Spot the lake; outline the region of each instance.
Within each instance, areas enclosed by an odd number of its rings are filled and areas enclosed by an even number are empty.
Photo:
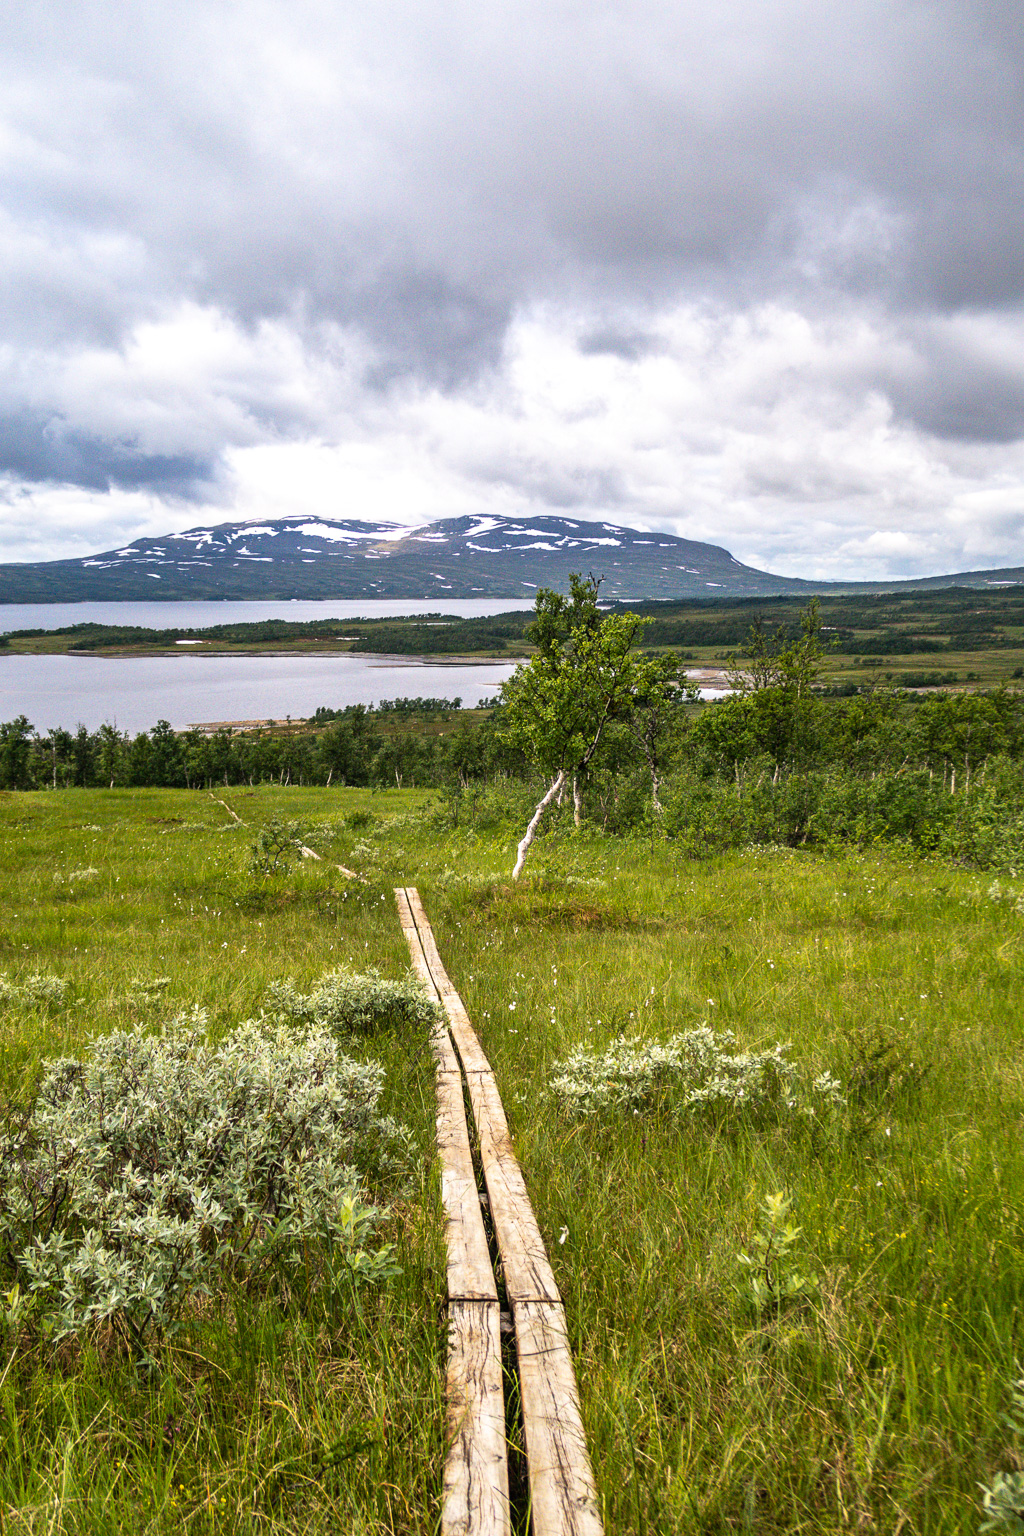
[[[467,706],[494,694],[513,668],[509,663],[472,664],[353,654],[251,657],[182,656],[142,658],[102,658],[91,656],[6,656],[0,651],[0,721],[24,714],[41,733],[56,726],[73,729],[81,722],[93,730],[106,721],[135,734],[166,718],[177,729],[193,723],[309,716],[317,707],[375,703],[403,696],[460,697]],[[437,600],[237,601],[194,601],[0,605],[0,633],[23,629],[55,629],[86,622],[134,625],[152,628],[201,628],[216,624],[278,618],[299,621],[322,618],[378,618],[441,612],[466,617],[533,608],[532,601],[520,599],[471,599],[441,603]]]
[[[181,655],[156,657],[30,656],[0,654],[0,721],[24,714],[41,733],[58,726],[73,730],[81,722],[93,731],[106,721],[134,735],[164,718],[177,729],[196,723],[309,717],[320,705],[336,708],[412,696],[460,698],[467,707],[495,694],[515,664],[496,662],[471,663],[361,654],[278,656],[197,656],[184,649]],[[388,617],[439,612],[466,617],[533,608],[532,601],[513,599],[476,599],[447,602],[440,610],[436,601],[155,602],[0,605],[0,632],[22,629],[55,629],[82,622],[124,624],[155,628],[200,628],[219,623],[285,619]],[[721,690],[702,688],[702,697],[719,697]]]
[[[40,733],[57,726],[73,729],[81,722],[93,730],[106,721],[134,734],[151,727],[162,718],[178,729],[193,723],[309,716],[322,704],[332,708],[409,696],[460,697],[468,707],[493,694],[514,669],[512,663],[450,664],[413,658],[347,654],[255,657],[181,656],[142,658],[100,658],[92,656],[5,656],[0,652],[0,721],[25,714]]]
[[[532,599],[484,598],[463,600],[356,600],[87,602],[47,604],[0,604],[0,633],[23,629],[56,629],[87,622],[155,628],[200,628],[224,623],[255,622],[278,617],[295,622],[333,618],[380,618],[438,613],[468,617],[533,609]]]

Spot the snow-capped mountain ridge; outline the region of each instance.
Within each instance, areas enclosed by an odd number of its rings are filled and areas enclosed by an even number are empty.
[[[534,594],[539,585],[565,586],[571,571],[591,571],[603,577],[607,596],[677,595],[721,588],[725,569],[741,581],[742,590],[761,590],[758,574],[737,564],[725,549],[664,534],[552,516],[534,516],[522,519],[473,515],[416,526],[299,515],[201,526],[153,539],[139,539],[126,546],[81,560],[31,568],[39,574],[49,571],[81,590],[84,582],[108,595],[132,595],[142,579],[159,582],[168,595],[325,596],[521,596]]]
[[[285,599],[290,598],[533,598],[539,585],[565,590],[572,572],[601,576],[607,598],[719,597],[813,592],[825,584],[777,576],[741,564],[725,548],[664,533],[547,515],[518,519],[473,514],[415,526],[294,514],[289,516],[200,526],[157,538],[142,538],[122,547],[82,559],[0,567],[0,602],[189,598]],[[967,584],[982,586],[1020,577],[1015,571],[971,572]],[[912,583],[833,583],[832,590],[879,590]],[[932,579],[922,584],[964,584],[964,576]]]

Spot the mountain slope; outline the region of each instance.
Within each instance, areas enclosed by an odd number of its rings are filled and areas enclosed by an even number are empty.
[[[989,571],[890,583],[822,583],[777,576],[740,564],[722,547],[669,535],[551,516],[523,520],[470,516],[442,520],[417,528],[391,524],[292,516],[278,519],[205,526],[155,539],[140,539],[123,548],[81,559],[0,566],[0,603],[165,598],[169,599],[412,598],[532,597],[538,586],[565,587],[572,571],[604,577],[603,594],[609,598],[717,597],[798,594],[819,590],[864,592],[930,586],[967,585],[983,587],[1024,581],[1024,570]]]

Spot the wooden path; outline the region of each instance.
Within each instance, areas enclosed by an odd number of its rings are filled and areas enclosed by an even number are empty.
[[[448,1018],[434,1033],[437,1092],[437,1130],[448,1255],[449,1347],[447,1382],[450,1448],[445,1468],[441,1536],[509,1536],[510,1522],[504,1398],[500,1341],[500,1300],[485,1230],[466,1114],[465,1093],[468,1089],[504,1291],[514,1327],[527,1464],[532,1536],[602,1536],[595,1486],[585,1441],[563,1307],[511,1141],[495,1079],[464,1007],[443,966],[416,888],[399,888],[395,895],[413,966]]]

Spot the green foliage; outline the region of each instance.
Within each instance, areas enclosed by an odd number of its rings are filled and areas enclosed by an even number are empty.
[[[798,638],[790,638],[785,625],[779,625],[774,632],[769,631],[762,616],[758,613],[751,627],[746,647],[729,657],[731,685],[743,694],[753,691],[778,690],[799,699],[807,695],[821,670],[826,654],[820,640],[822,625],[820,599],[813,598],[800,614]]]
[[[286,873],[297,858],[301,858],[303,846],[310,835],[308,828],[300,821],[286,820],[275,814],[258,832],[255,843],[251,847],[249,871],[255,878],[265,878]]]
[[[21,982],[12,980],[4,971],[0,976],[0,1006],[15,1004],[31,1007],[54,1009],[63,1007],[67,1003],[68,987],[66,980],[49,972],[33,972]]]
[[[912,1059],[906,1040],[877,1022],[851,1031],[850,1040],[850,1060],[845,1075],[847,1103],[862,1109],[890,1109],[915,1097],[929,1074],[930,1066],[926,1061]]]
[[[500,736],[509,746],[525,751],[545,775],[582,771],[594,756],[607,722],[630,705],[639,687],[639,659],[630,654],[647,621],[632,613],[603,613],[598,606],[599,580],[572,576],[570,598],[548,589],[538,590],[535,619],[528,633],[538,652],[503,684]]]
[[[790,1220],[794,1197],[782,1191],[767,1196],[761,1205],[759,1228],[751,1240],[749,1251],[737,1254],[737,1263],[747,1273],[744,1286],[737,1288],[742,1299],[758,1317],[773,1316],[778,1318],[783,1310],[808,1300],[818,1291],[819,1277],[799,1267],[796,1250],[803,1230]]]
[[[1014,1533],[1024,1533],[1024,1470],[1015,1470],[1009,1473],[998,1471],[990,1484],[981,1486],[983,1509],[987,1518],[979,1529],[982,1533],[997,1530],[1004,1530]],[[1024,1377],[1010,1384],[1012,1404],[1010,1411],[1003,1415],[1003,1421],[1018,1446],[1024,1444]]]
[[[381,1214],[363,1196],[366,1182],[382,1188],[409,1171],[413,1149],[407,1131],[378,1112],[383,1070],[342,1056],[332,1035],[314,1025],[299,1031],[249,1022],[233,1030],[216,1046],[207,1041],[201,1012],[173,1020],[159,1036],[136,1029],[100,1036],[82,1061],[66,1057],[49,1063],[30,1111],[0,1138],[0,1258],[9,1281],[31,1293],[34,1315],[42,1331],[58,1338],[112,1322],[140,1353],[179,1326],[185,1306],[231,1277],[253,1283],[269,1272],[301,1272],[314,1260],[328,1283],[381,1282],[394,1272],[389,1252],[369,1246]]]
[[[303,1020],[319,1029],[352,1035],[372,1035],[382,1031],[412,1031],[423,1033],[438,1020],[440,1011],[413,973],[398,982],[387,979],[374,969],[361,974],[342,971],[329,972],[306,994],[299,992],[291,981],[271,984],[265,1002],[272,1013]]]
[[[715,1033],[708,1025],[671,1036],[664,1044],[631,1040],[621,1035],[602,1053],[578,1050],[554,1065],[547,1091],[562,1110],[582,1118],[605,1112],[647,1114],[666,1107],[676,1114],[706,1113],[717,1120],[740,1117],[756,1124],[794,1112],[840,1103],[840,1085],[827,1072],[815,1079],[810,1096],[798,1091],[796,1064],[788,1059],[784,1044],[762,1053],[734,1052],[735,1036],[730,1032]]]

